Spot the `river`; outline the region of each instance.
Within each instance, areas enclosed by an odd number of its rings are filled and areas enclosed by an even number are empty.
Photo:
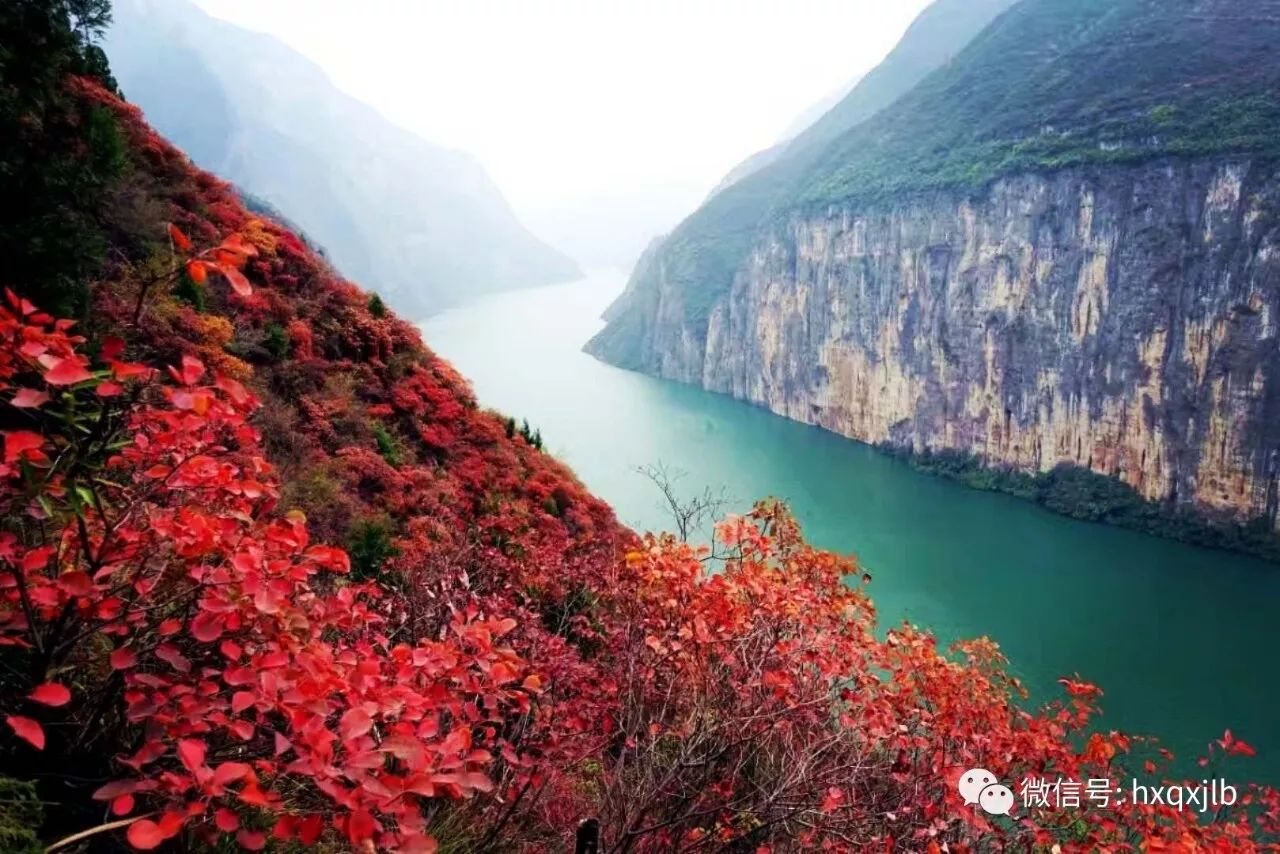
[[[1280,782],[1280,667],[1275,663],[1280,632],[1280,568],[1250,558],[1175,544],[1137,533],[1066,519],[1012,497],[981,492],[919,472],[870,448],[722,396],[616,369],[581,353],[580,347],[603,325],[599,315],[624,285],[623,275],[608,271],[570,284],[499,294],[430,318],[422,326],[425,341],[471,379],[481,404],[524,419],[541,430],[548,451],[568,463],[591,490],[614,506],[621,520],[639,530],[670,528],[653,485],[634,470],[657,462],[684,473],[682,492],[722,488],[745,510],[756,497],[775,496],[788,500],[815,546],[857,555],[874,579],[870,588],[884,627],[906,620],[933,630],[942,641],[986,635],[998,642],[1036,702],[1060,695],[1057,678],[1078,673],[1104,688],[1102,727],[1158,736],[1191,775],[1203,773],[1191,763],[1226,727],[1258,748],[1258,757],[1215,769],[1232,779]]]

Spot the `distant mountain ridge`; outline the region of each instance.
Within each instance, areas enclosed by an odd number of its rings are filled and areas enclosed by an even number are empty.
[[[712,195],[782,159],[815,151],[893,102],[954,56],[999,14],[1008,9],[1017,0],[938,0],[920,13],[891,52],[873,70],[852,82],[839,95],[821,100],[796,119],[781,142],[744,160],[725,177]]]
[[[121,0],[105,46],[122,89],[158,129],[189,152],[194,161],[278,209],[325,248],[341,273],[378,291],[407,316],[420,316],[483,293],[568,280],[579,273],[576,263],[527,232],[480,165],[469,155],[434,145],[391,123],[370,107],[338,91],[319,67],[272,37],[247,31],[204,14],[185,0]]]

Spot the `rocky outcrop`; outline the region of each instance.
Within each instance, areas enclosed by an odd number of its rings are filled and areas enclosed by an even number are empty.
[[[977,195],[938,193],[874,205],[829,207],[820,214],[797,214],[760,233],[725,293],[706,310],[690,311],[660,253],[649,253],[590,352],[617,364],[728,394],[859,440],[921,451],[951,449],[972,453],[989,465],[1039,472],[1067,463],[1121,479],[1148,499],[1197,508],[1223,520],[1266,517],[1275,525],[1280,454],[1280,167],[1260,159],[1217,157],[1198,160],[1166,159],[1128,167],[1084,167],[1001,178]]]

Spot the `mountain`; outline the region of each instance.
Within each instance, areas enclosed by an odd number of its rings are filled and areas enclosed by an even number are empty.
[[[418,316],[487,292],[567,280],[579,273],[574,263],[527,232],[479,164],[466,154],[436,146],[390,123],[373,109],[337,90],[321,69],[274,38],[250,32],[208,16],[185,0],[126,0],[115,5],[115,22],[104,43],[121,88],[160,131],[186,149],[197,163],[279,209],[325,249],[343,274],[369,284],[409,316]]]
[[[734,167],[708,195],[713,196],[745,177],[762,169],[786,155],[790,144],[800,135],[834,107],[848,96],[861,79],[860,78],[849,83],[837,92],[829,95],[807,108],[795,118],[782,135],[780,141],[766,149],[756,152]]]
[[[936,69],[949,61],[998,15],[1010,7],[1016,0],[936,0],[915,19],[893,50],[876,68],[835,95],[824,98],[797,118],[780,143],[753,155],[733,169],[713,191],[712,195],[784,158],[799,157],[818,149],[895,101]]]
[[[642,263],[588,351],[616,364],[728,393],[854,438],[920,455],[955,454],[972,464],[1031,475],[1077,470],[1103,478],[1070,500],[1045,502],[1086,518],[1113,518],[1165,533],[1200,529],[1185,514],[1268,532],[1276,527],[1280,432],[1280,370],[1274,319],[1280,311],[1280,254],[1276,252],[1280,149],[1280,4],[1273,0],[1023,0],[998,18],[953,59],[891,105],[802,157],[778,162],[712,198]],[[1152,505],[1138,510],[1125,492],[1100,501],[1115,481]],[[1044,479],[1017,488],[1040,495]]]

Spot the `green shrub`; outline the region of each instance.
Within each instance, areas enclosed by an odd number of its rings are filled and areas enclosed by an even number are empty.
[[[538,450],[543,450],[543,441],[540,429],[535,429],[531,427],[527,419],[523,419],[519,433],[529,445]],[[514,427],[514,420],[512,420],[512,427]]]
[[[284,360],[290,355],[291,345],[285,329],[282,325],[273,322],[267,326],[264,346],[271,355],[277,360]]]
[[[384,581],[384,567],[387,561],[400,554],[392,543],[393,529],[390,520],[384,517],[369,517],[358,521],[354,524],[348,537],[346,547],[351,560],[351,576],[353,580],[360,581],[376,579]]]
[[[399,466],[403,460],[399,444],[382,422],[374,422],[372,428],[379,453],[390,466]]]
[[[202,313],[206,310],[205,295],[205,290],[203,286],[192,279],[184,270],[178,278],[173,290],[174,296],[192,306],[197,312]]]

